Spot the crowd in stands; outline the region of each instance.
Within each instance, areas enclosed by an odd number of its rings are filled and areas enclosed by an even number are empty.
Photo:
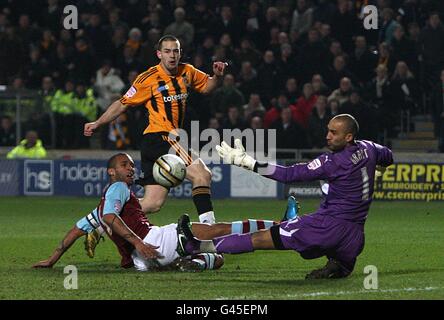
[[[436,135],[442,139],[444,130],[443,88],[444,84],[444,0],[279,0],[217,1],[189,0],[76,0],[79,16],[78,30],[63,29],[64,7],[73,1],[54,0],[14,1],[0,0],[0,83],[18,89],[23,88],[37,90],[49,113],[38,113],[27,121],[26,130],[36,130],[46,146],[52,143],[47,124],[52,123],[57,127],[56,148],[88,148],[90,141],[82,136],[83,124],[94,119],[125,92],[139,73],[158,63],[155,52],[158,39],[166,33],[179,37],[183,49],[182,60],[211,75],[212,61],[226,61],[229,65],[221,86],[210,96],[190,94],[187,115],[188,120],[200,120],[200,129],[213,128],[218,130],[236,128],[277,129],[278,148],[321,148],[325,146],[326,125],[331,117],[339,113],[351,113],[361,125],[360,137],[380,141],[387,137],[395,137],[400,131],[402,115],[407,110],[411,115],[425,113],[434,115]],[[137,149],[148,119],[142,105],[115,120],[101,135],[102,147],[112,149]],[[1,109],[0,145],[16,145],[13,117],[3,113]],[[378,29],[365,30],[363,8],[367,5],[376,5],[379,14]]]

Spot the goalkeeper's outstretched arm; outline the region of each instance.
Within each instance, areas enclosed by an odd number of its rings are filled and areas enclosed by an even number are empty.
[[[320,165],[326,160],[322,158],[315,159],[321,164],[313,170],[306,164],[297,164],[287,167],[274,164],[259,162],[251,156],[247,154],[240,140],[236,139],[234,148],[230,147],[227,143],[222,142],[220,146],[216,146],[216,149],[220,157],[228,164],[232,164],[255,172],[265,177],[284,183],[288,183],[300,181],[312,181],[326,178],[326,173],[324,170],[324,166]]]

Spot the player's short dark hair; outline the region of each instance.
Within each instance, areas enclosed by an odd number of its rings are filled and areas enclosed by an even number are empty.
[[[179,39],[176,37],[172,35],[164,35],[164,36],[160,38],[157,45],[157,49],[160,50],[161,50],[163,42],[168,41],[178,41],[180,43]]]
[[[109,158],[109,159],[107,163],[107,169],[114,168],[116,167],[117,158],[120,156],[129,156],[125,153],[118,153]]]
[[[341,121],[345,123],[347,132],[345,133],[351,133],[353,136],[353,138],[356,138],[359,132],[359,125],[357,121],[352,115],[348,114],[340,114],[336,116],[331,119]]]

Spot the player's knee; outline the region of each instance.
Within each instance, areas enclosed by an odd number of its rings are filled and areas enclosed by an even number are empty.
[[[159,211],[162,207],[164,203],[164,200],[162,199],[155,200],[151,199],[146,199],[144,198],[140,200],[140,202],[142,209],[145,213],[155,213]]]
[[[194,185],[207,185],[209,186],[211,182],[212,174],[211,170],[209,169],[201,159],[196,159],[198,160],[194,162],[189,166],[187,168],[187,177],[193,184]]]

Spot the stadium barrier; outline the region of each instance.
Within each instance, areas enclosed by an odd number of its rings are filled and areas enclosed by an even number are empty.
[[[108,181],[105,159],[93,160],[71,159],[73,160],[0,160],[0,196],[88,196],[95,197],[100,196]],[[406,157],[398,156],[395,164],[389,167],[381,177],[377,177],[375,182],[374,199],[379,200],[387,200],[444,201],[444,161],[435,155],[435,162],[428,160],[430,162],[418,161],[420,155],[414,157]],[[298,197],[318,198],[322,196],[321,186],[319,182],[284,185],[257,175],[244,169],[226,165],[210,165],[209,166],[213,173],[212,180],[212,194],[214,199],[231,198],[284,198],[293,193]],[[188,180],[179,186],[170,190],[170,196],[177,198],[191,198],[192,186]],[[139,197],[143,195],[143,188],[134,185],[133,189]],[[296,160],[287,160],[282,164],[294,164]],[[140,168],[140,160],[136,160],[136,168]]]
[[[0,196],[67,196],[96,197],[101,196],[104,189],[108,183],[108,179],[105,160],[28,160],[0,160]],[[283,188],[280,184],[237,167],[222,164],[220,165],[208,165],[212,171],[212,195],[214,199],[229,198],[271,198],[282,197]],[[186,181],[179,186],[170,190],[170,196],[177,198],[191,198],[192,188],[190,181]],[[143,196],[143,188],[139,186],[133,186],[133,191],[139,196]],[[137,168],[140,168],[140,161],[136,160],[136,176],[139,172]]]

